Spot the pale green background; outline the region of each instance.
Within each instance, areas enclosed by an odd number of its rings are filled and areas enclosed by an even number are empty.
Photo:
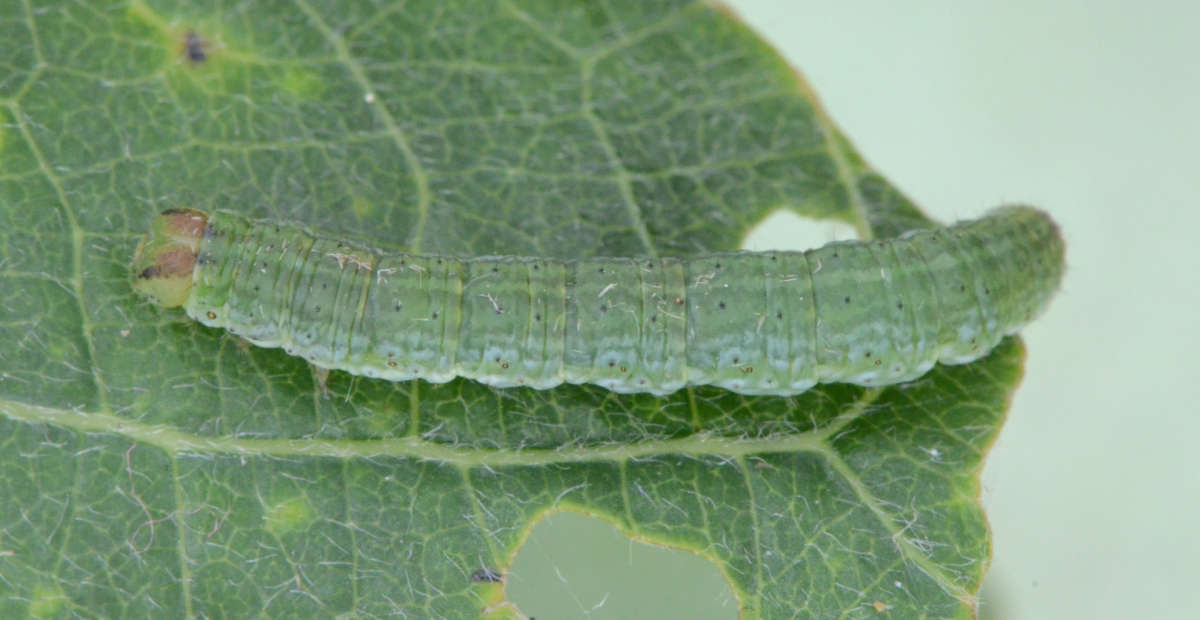
[[[1099,618],[1200,618],[1200,323],[1200,4],[1180,1],[1124,2],[941,2],[733,0],[731,6],[807,76],[832,116],[870,162],[930,214],[943,220],[974,217],[1002,201],[1025,201],[1045,207],[1061,222],[1067,236],[1069,271],[1063,292],[1043,318],[1024,332],[1029,354],[1025,378],[984,475],[984,500],[994,532],[994,564],[984,588],[984,619]],[[607,525],[566,514],[538,527],[509,578],[509,592],[525,611],[545,620],[575,618],[736,617],[731,595],[706,560],[631,543]],[[812,240],[812,227],[796,234]]]

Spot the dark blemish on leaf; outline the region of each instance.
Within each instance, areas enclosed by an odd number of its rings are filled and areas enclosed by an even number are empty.
[[[651,320],[652,323],[656,323],[657,321],[657,315],[652,315]]]
[[[960,292],[965,292],[965,284],[960,284]]]
[[[493,267],[492,270],[493,273],[498,273],[498,271],[499,271],[497,267]]]
[[[504,369],[508,369],[509,367],[509,363],[505,362],[501,364],[501,368]]]
[[[897,308],[901,310],[905,307],[904,306],[903,302],[898,302],[897,307]]]
[[[207,312],[206,313],[206,317],[211,320],[215,320],[217,318],[217,314],[215,312],[209,311]]]
[[[535,314],[535,321],[539,321],[541,320],[541,316],[540,313],[536,313],[538,314]]]
[[[598,271],[602,274],[605,273],[605,269],[604,267],[600,267]]]
[[[260,286],[258,285],[254,285],[253,289],[256,293],[257,292],[260,290]]]
[[[602,313],[606,313],[608,308],[607,305],[603,304],[600,306],[600,310]]]
[[[734,364],[738,364],[740,361],[740,357],[736,356],[732,358],[732,363]]]
[[[674,303],[678,306],[682,306],[684,303],[682,298],[678,297],[674,298]]]
[[[397,302],[395,306],[395,311],[397,312],[401,311],[402,307],[402,303]]]
[[[185,55],[190,62],[197,64],[207,61],[207,51],[208,43],[194,31],[189,30],[185,35],[184,46],[184,51]]]
[[[869,351],[865,353],[865,357],[869,358],[873,355]]]
[[[496,363],[500,363],[501,362],[501,358],[498,356],[494,358],[494,360]]]
[[[721,262],[720,264],[719,262],[715,264],[715,269],[719,270],[720,268],[721,270]]]
[[[876,365],[874,366],[879,366],[882,364],[882,360],[877,359],[874,363]]]
[[[623,365],[619,367],[620,372],[624,373],[628,371],[626,366]]]
[[[776,315],[777,319],[781,319],[783,318],[783,314],[782,311],[778,311]]]
[[[721,309],[725,309],[726,307],[726,306],[725,302],[721,301],[720,303],[719,301],[718,307]]]
[[[616,364],[615,361],[609,361],[608,365],[611,369],[611,367],[615,367]]]
[[[502,576],[494,570],[487,568],[480,568],[471,575],[471,581],[477,583],[496,583],[502,581]]]
[[[844,299],[844,301],[846,304],[850,304],[851,303],[851,299],[850,296],[846,296]]]
[[[396,362],[393,360],[389,360],[387,363],[389,367],[393,367],[393,368],[397,366],[397,362]]]
[[[439,316],[439,313],[437,312],[433,312],[432,314],[432,318],[433,320],[437,320]]]
[[[151,279],[155,278],[159,275],[160,271],[159,266],[150,266],[145,269],[137,276],[141,279]]]

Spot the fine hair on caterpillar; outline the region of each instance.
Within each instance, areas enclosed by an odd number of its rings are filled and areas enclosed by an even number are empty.
[[[1059,287],[1064,271],[1064,244],[1056,224],[1046,213],[1028,206],[1004,206],[976,219],[879,241],[840,241],[807,251],[731,252],[682,258],[590,258],[570,260],[523,256],[462,257],[380,252],[357,242],[320,235],[294,223],[254,220],[232,213],[170,208],[155,218],[133,261],[133,287],[161,307],[182,307],[189,317],[209,326],[225,329],[261,347],[279,347],[320,367],[395,381],[417,378],[438,383],[462,376],[498,387],[551,388],[563,383],[599,385],[617,392],[668,394],[690,385],[714,385],[745,394],[791,395],[820,383],[843,382],[872,386],[900,383],[920,377],[936,363],[959,364],[980,358],[1043,311]]]

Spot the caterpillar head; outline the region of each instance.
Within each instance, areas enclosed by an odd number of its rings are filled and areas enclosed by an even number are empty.
[[[154,218],[149,232],[138,245],[132,267],[134,290],[154,303],[163,307],[176,307],[186,303],[192,284],[192,273],[195,265],[197,251],[202,240],[208,215],[204,212],[192,209],[176,208],[166,210]]]

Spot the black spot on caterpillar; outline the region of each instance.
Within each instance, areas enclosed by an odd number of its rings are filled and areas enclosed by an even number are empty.
[[[258,346],[282,348],[321,367],[396,381],[419,377],[437,383],[464,376],[497,387],[527,386],[545,390],[563,383],[600,385],[618,392],[670,393],[688,385],[714,385],[745,394],[795,395],[818,383],[845,382],[873,386],[910,381],[939,363],[962,364],[985,356],[1005,335],[1016,332],[1047,306],[1064,273],[1064,245],[1056,225],[1045,213],[1027,206],[997,208],[982,218],[884,241],[835,243],[803,252],[735,252],[689,258],[595,258],[572,260],[513,256],[457,257],[383,253],[351,241],[331,239],[287,223],[254,221],[232,213],[171,209],[157,217],[133,260],[134,289],[163,307],[182,306],[190,317],[204,324],[233,331]]]

